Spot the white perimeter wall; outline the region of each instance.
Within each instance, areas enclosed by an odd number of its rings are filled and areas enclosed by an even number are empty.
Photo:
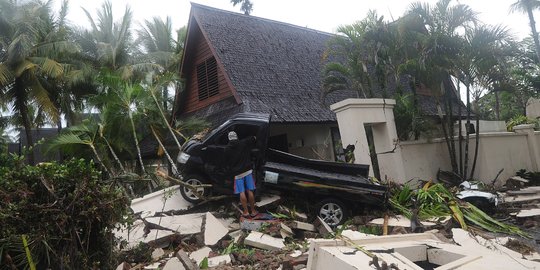
[[[513,132],[500,132],[496,133],[488,133],[480,134],[479,153],[474,178],[489,184],[496,176],[500,169],[505,169],[498,178],[498,184],[504,183],[505,180],[514,175],[520,169],[534,170],[533,165],[531,161],[529,145],[527,141],[527,134],[520,134]],[[400,142],[406,177],[406,181],[412,179],[435,180],[438,169],[451,171],[451,165],[446,143],[443,139],[435,139],[430,142],[424,141]],[[475,139],[474,135],[470,138],[469,151],[470,159],[468,168],[472,168],[472,160],[474,156]],[[537,141],[540,146],[540,132],[535,132],[535,136]],[[456,152],[458,149],[456,141]]]

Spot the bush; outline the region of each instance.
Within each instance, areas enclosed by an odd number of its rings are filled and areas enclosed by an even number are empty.
[[[539,126],[539,122],[538,119],[529,118],[523,115],[518,115],[509,120],[506,124],[507,126],[507,131],[513,131],[513,128],[518,125],[527,124],[533,124],[535,125],[535,129],[538,130]]]
[[[92,162],[74,159],[63,163],[47,163],[34,166],[24,165],[20,158],[3,156],[0,161],[0,268],[15,266],[20,269],[27,268],[29,263],[22,242],[22,234],[27,236],[32,261],[36,264],[37,269],[86,269],[93,268],[106,269],[111,268],[114,239],[111,230],[119,223],[123,223],[123,217],[127,214],[129,202],[120,189],[101,179],[101,175]]]

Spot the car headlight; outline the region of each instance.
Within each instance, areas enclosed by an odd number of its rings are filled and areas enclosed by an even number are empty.
[[[190,157],[190,155],[185,153],[186,152],[182,152],[178,155],[177,159],[178,163],[182,164],[186,164],[188,160]]]

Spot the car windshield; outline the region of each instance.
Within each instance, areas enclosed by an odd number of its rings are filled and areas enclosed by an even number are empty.
[[[204,142],[205,142],[211,137],[219,131],[221,130],[231,122],[232,121],[228,120],[226,121],[218,127],[214,129],[210,132],[206,134],[202,140]]]

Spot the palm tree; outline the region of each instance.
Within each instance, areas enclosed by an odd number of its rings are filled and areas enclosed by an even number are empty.
[[[531,29],[531,33],[534,41],[536,54],[537,58],[537,61],[540,61],[540,43],[538,33],[536,29],[536,25],[533,13],[532,11],[540,8],[540,0],[518,0],[510,6],[510,12],[518,12],[527,13],[529,20],[529,24]]]
[[[66,2],[64,2],[60,17],[56,19],[51,10],[51,1],[46,3],[36,2],[28,2],[22,5],[8,0],[0,0],[0,63],[0,89],[4,100],[11,104],[11,109],[25,130],[28,145],[33,145],[31,129],[34,126],[30,118],[30,107],[35,106],[48,118],[54,122],[59,120],[59,112],[51,98],[52,90],[48,83],[63,76],[64,72],[64,65],[58,61],[59,55],[65,52],[73,52],[77,49],[72,43],[58,36],[59,26],[65,17]],[[33,153],[29,158],[29,162],[33,164]]]
[[[418,31],[414,37],[420,44],[417,56],[413,56],[405,68],[415,73],[415,77],[433,91],[438,103],[439,109],[442,113],[441,102],[445,105],[447,116],[439,115],[444,133],[453,171],[457,173],[461,171],[463,167],[461,158],[462,154],[461,138],[459,134],[459,166],[453,137],[453,100],[459,100],[459,81],[458,85],[458,93],[453,94],[451,89],[443,89],[443,81],[448,79],[452,73],[459,79],[463,77],[456,69],[456,64],[460,59],[456,58],[462,46],[459,33],[477,23],[476,13],[468,5],[459,4],[450,6],[451,0],[439,0],[435,5],[423,4],[419,2],[411,4],[407,14],[420,20],[424,29]],[[459,119],[461,119],[461,105],[458,109]],[[461,122],[459,133],[461,134]],[[438,100],[442,97],[442,102]]]
[[[379,63],[376,49],[378,41],[367,37],[380,30],[387,29],[386,24],[380,16],[374,11],[370,11],[365,19],[350,25],[345,25],[338,27],[337,32],[340,34],[329,42],[328,49],[325,55],[330,61],[325,67],[323,75],[323,83],[322,87],[325,96],[337,91],[351,90],[357,92],[357,97],[368,98],[374,98],[373,88],[376,81],[373,77],[373,72],[369,70],[376,65],[375,62]],[[388,61],[380,61],[381,64]]]
[[[252,0],[230,0],[234,7],[235,6],[239,4],[241,4],[241,8],[240,6],[241,11],[243,11],[245,15],[249,15],[253,10],[253,3],[250,1]]]
[[[160,77],[171,77],[170,84],[176,85],[176,91],[179,91],[181,84],[178,76],[174,77],[169,76],[172,74],[177,74],[179,69],[183,50],[186,31],[186,26],[176,31],[176,39],[173,34],[171,18],[167,17],[165,21],[159,17],[155,17],[151,20],[145,20],[137,31],[137,44],[139,44],[139,50],[138,55],[147,62],[156,64],[160,67],[154,75],[155,80],[161,80]],[[168,105],[168,85],[162,87],[163,110],[167,111]]]

